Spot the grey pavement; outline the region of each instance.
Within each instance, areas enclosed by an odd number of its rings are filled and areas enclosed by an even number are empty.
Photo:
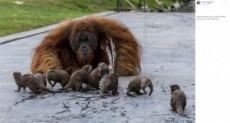
[[[152,96],[145,95],[134,97],[136,98],[128,97],[125,94],[128,83],[134,76],[119,77],[119,96],[108,96],[104,99],[101,99],[97,91],[91,91],[83,93],[70,91],[62,93],[38,95],[29,94],[29,90],[18,92],[14,92],[17,88],[12,75],[13,71],[20,71],[23,73],[30,73],[30,64],[33,50],[39,43],[46,34],[43,33],[16,40],[12,42],[0,45],[0,118],[0,122],[5,123],[35,123],[39,122],[54,123],[72,122],[83,123],[165,123],[195,123],[195,50],[194,46],[195,40],[195,13],[150,13],[127,12],[122,13],[107,15],[108,17],[118,19],[130,28],[143,47],[142,60],[141,64],[142,70],[141,74],[149,77],[153,80],[154,86],[154,91]],[[171,111],[170,103],[170,93],[169,86],[172,84],[178,84],[187,96],[187,105],[185,109],[185,113],[188,117],[181,116]],[[60,88],[60,86],[55,86],[53,90]]]

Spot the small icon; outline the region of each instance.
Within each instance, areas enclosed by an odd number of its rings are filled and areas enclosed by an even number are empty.
[[[200,1],[197,1],[198,6],[200,3]]]

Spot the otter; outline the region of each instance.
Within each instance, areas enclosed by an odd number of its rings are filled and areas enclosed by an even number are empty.
[[[25,90],[27,86],[32,92],[37,93],[41,90],[40,89],[44,91],[47,91],[53,93],[55,92],[51,90],[47,88],[46,88],[40,80],[34,76],[30,74],[25,74],[23,75],[19,72],[14,72],[13,75],[14,78],[17,86],[18,88],[18,90],[14,92],[19,92],[21,89],[22,88]]]
[[[186,116],[184,113],[184,111],[186,104],[186,97],[185,93],[181,90],[180,89],[179,85],[172,85],[170,86],[171,92],[171,98],[170,103],[172,110],[173,111],[174,111],[181,115]]]
[[[140,92],[141,88],[143,90],[144,94],[147,94],[146,90],[144,89],[147,87],[149,87],[150,91],[148,95],[150,96],[152,94],[153,90],[153,86],[152,82],[150,78],[141,76],[138,76],[136,77],[129,82],[127,90],[127,95],[130,96],[135,97],[135,96],[130,94],[130,92],[134,92],[133,91],[138,95],[142,95],[143,93]]]
[[[105,98],[104,94],[106,90],[107,91],[112,91],[112,95],[115,96],[113,95],[118,95],[118,74],[116,73],[111,73],[113,74],[109,74],[105,79],[102,84],[101,90],[100,92],[100,96],[103,98]]]

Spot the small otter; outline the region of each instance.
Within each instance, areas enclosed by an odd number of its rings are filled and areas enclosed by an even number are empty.
[[[104,75],[109,73],[109,69],[107,65],[105,64],[107,63],[102,62],[98,64],[98,67],[91,71],[89,79],[89,82],[86,87],[85,90],[88,90],[91,86],[97,89],[98,91],[99,89],[99,87],[100,81]]]
[[[171,92],[171,97],[170,104],[172,108],[172,110],[176,112],[181,115],[186,116],[184,113],[184,111],[186,104],[186,97],[183,91],[181,90],[180,89],[179,85],[172,85],[170,86]]]
[[[52,87],[53,87],[55,86],[57,82],[61,84],[62,87],[64,87],[68,82],[70,78],[70,75],[68,74],[69,73],[63,70],[52,70],[50,69],[45,73],[46,77],[46,78]],[[54,82],[52,85],[51,81],[55,81]]]
[[[118,95],[118,74],[116,73],[112,73],[114,74],[109,74],[105,79],[102,84],[101,90],[100,92],[100,96],[103,98],[105,98],[104,94],[106,90],[107,91],[112,91],[112,95]]]
[[[79,70],[77,70],[71,74],[70,78],[68,82],[62,89],[63,90],[65,90],[69,88],[72,88],[72,90],[77,91],[82,91],[82,83],[88,84],[89,80],[90,73],[92,69],[92,66],[90,65],[85,65]]]
[[[19,92],[21,89],[22,88],[25,90],[27,86],[32,92],[36,93],[40,92],[39,91],[40,88],[41,90],[50,92],[54,93],[55,92],[47,88],[43,85],[39,79],[30,74],[26,74],[22,75],[21,74],[20,72],[14,72],[13,75],[18,88],[18,90],[14,92]]]
[[[35,77],[39,80],[41,84],[45,87],[47,86],[45,75],[40,73],[37,73],[33,75]]]
[[[144,94],[139,91],[142,89],[145,95],[146,94],[147,94],[146,90],[144,89],[147,87],[149,87],[150,91],[148,95],[150,96],[152,94],[153,90],[153,86],[152,82],[150,78],[141,76],[138,76],[136,77],[129,82],[127,91],[127,95],[130,96],[134,97],[134,95],[132,95],[129,93],[134,91],[137,95],[141,95]]]
[[[15,82],[18,88],[18,90],[14,92],[19,92],[21,89],[22,87],[24,91],[26,88],[26,83],[23,81],[19,81],[21,80],[21,76],[22,76],[20,72],[14,72],[13,75]]]

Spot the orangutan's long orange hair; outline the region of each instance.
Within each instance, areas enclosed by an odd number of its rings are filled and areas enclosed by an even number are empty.
[[[92,16],[79,20],[72,20],[66,21],[62,23],[56,28],[50,31],[48,34],[43,40],[40,45],[36,47],[33,56],[31,65],[31,69],[32,73],[41,72],[45,72],[49,69],[63,69],[71,73],[77,69],[79,69],[86,64],[90,64],[94,67],[96,67],[98,63],[103,61],[109,64],[114,62],[114,68],[115,72],[119,75],[135,75],[139,73],[141,69],[140,67],[141,55],[141,47],[137,40],[130,31],[125,25],[116,20],[104,17],[98,16]],[[92,51],[93,52],[90,59],[83,62],[73,50],[71,49],[70,42],[71,37],[81,30],[85,30],[89,31],[95,35],[98,41],[98,45],[96,50]],[[108,57],[111,55],[112,59]]]

